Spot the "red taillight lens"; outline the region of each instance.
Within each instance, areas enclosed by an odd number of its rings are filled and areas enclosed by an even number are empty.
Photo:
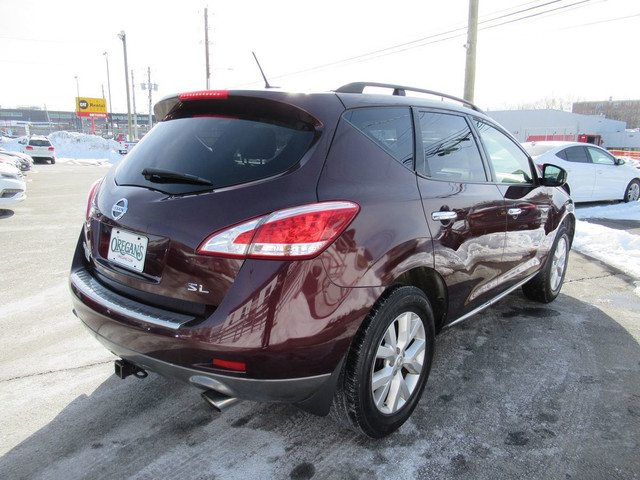
[[[229,90],[206,90],[204,91],[200,91],[190,92],[184,93],[179,95],[179,99],[184,101],[185,100],[210,99],[228,99]]]
[[[240,224],[212,235],[205,240],[196,251],[201,254],[239,258],[253,258],[274,259],[291,258],[302,259],[316,256],[329,246],[347,227],[359,211],[359,206],[355,203],[344,201],[325,202],[286,209]]]
[[[54,151],[55,149],[53,146],[51,147],[50,148],[49,146],[48,151]]]
[[[95,181],[91,187],[89,193],[86,214],[86,220],[89,220],[93,215],[96,205],[95,203],[98,191],[103,180],[104,179],[100,179]]]
[[[33,150],[33,147],[32,146],[28,146],[27,145],[26,150]]]

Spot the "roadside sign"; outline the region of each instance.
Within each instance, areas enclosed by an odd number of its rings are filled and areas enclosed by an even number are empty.
[[[106,99],[101,98],[76,97],[76,113],[78,117],[107,118],[107,114]]]

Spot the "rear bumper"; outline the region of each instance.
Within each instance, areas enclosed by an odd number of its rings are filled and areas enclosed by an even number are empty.
[[[302,378],[263,380],[234,377],[188,368],[173,364],[136,352],[109,340],[85,324],[94,337],[108,349],[116,355],[143,369],[157,373],[163,376],[177,379],[202,389],[209,390],[214,390],[232,397],[261,402],[299,403],[311,397],[323,387],[330,380],[332,375],[328,374]]]
[[[70,286],[75,314],[95,338],[114,354],[143,369],[180,380],[201,389],[216,391],[231,397],[261,402],[291,403],[314,414],[324,415],[328,413],[336,383],[341,370],[345,349],[331,348],[325,351],[326,343],[293,349],[288,341],[282,348],[259,346],[249,348],[245,345],[232,349],[233,344],[222,344],[212,341],[210,324],[216,322],[211,317],[193,328],[195,317],[166,311],[122,296],[99,283],[87,270],[82,268],[71,271]],[[247,361],[247,373],[225,372],[211,366],[211,358],[218,358]],[[329,352],[323,355],[317,352]]]

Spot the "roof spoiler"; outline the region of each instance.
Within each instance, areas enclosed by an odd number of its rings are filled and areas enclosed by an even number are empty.
[[[366,87],[375,87],[393,89],[393,95],[402,96],[406,96],[406,91],[421,93],[444,98],[458,102],[480,113],[484,113],[481,109],[472,103],[464,99],[447,94],[435,91],[416,88],[391,84],[371,82],[354,82],[342,86],[334,91],[337,93],[351,93],[362,94]]]

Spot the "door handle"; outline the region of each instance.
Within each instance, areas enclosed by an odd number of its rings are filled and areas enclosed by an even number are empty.
[[[443,222],[456,220],[457,218],[457,213],[453,211],[439,211],[435,212],[432,212],[432,219],[435,221],[439,221]]]
[[[508,214],[509,215],[515,217],[519,216],[522,212],[522,209],[518,208],[509,208],[507,212]]]

